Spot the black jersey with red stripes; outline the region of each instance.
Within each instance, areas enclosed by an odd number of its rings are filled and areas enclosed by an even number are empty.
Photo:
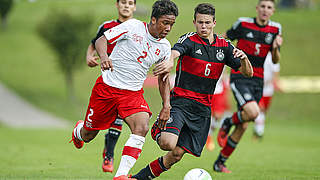
[[[249,59],[252,65],[254,73],[252,79],[259,83],[261,85],[263,85],[264,70],[263,68],[264,62],[268,53],[268,52],[272,50],[272,44],[274,40],[277,35],[281,35],[281,26],[278,22],[270,21],[264,26],[259,25],[256,21],[256,18],[241,17],[233,24],[232,28],[228,30],[226,34],[229,39],[233,40],[238,39],[237,47],[245,52]],[[231,81],[238,79],[250,79],[237,72],[231,70]]]
[[[117,20],[113,20],[109,21],[106,21],[100,25],[97,32],[96,37],[91,40],[91,42],[94,46],[98,38],[102,36],[103,34],[104,36],[104,32],[122,23],[121,21]],[[110,55],[112,51],[116,44],[117,43],[112,43],[114,44],[108,44],[107,49],[107,54]]]
[[[171,92],[171,97],[180,97],[194,100],[206,106],[211,106],[211,102],[217,82],[223,70],[224,65],[227,65],[237,71],[241,65],[239,58],[234,58],[233,53],[234,46],[227,40],[214,34],[214,41],[210,44],[208,39],[202,38],[195,32],[191,32],[181,36],[172,49],[178,51],[180,54],[176,69],[176,74],[175,85]]]

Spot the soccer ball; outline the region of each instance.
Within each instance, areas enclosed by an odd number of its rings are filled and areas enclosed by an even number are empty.
[[[187,173],[184,177],[184,180],[212,180],[212,179],[209,173],[203,169],[197,168],[193,169],[192,169],[189,171]]]

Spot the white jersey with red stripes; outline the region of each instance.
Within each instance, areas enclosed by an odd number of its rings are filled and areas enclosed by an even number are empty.
[[[263,92],[263,96],[267,96],[270,97],[273,95],[274,91],[274,87],[273,83],[274,73],[280,71],[280,65],[279,63],[275,64],[272,61],[272,57],[271,52],[269,52],[265,60],[264,67],[264,83]]]
[[[102,72],[103,81],[110,86],[122,89],[137,91],[141,89],[146,78],[150,67],[154,64],[170,58],[171,52],[171,45],[167,39],[158,39],[153,37],[148,31],[147,24],[136,19],[131,19],[126,21],[119,25],[108,30],[104,34],[109,43],[117,43],[112,52],[110,56],[115,71],[106,70]]]

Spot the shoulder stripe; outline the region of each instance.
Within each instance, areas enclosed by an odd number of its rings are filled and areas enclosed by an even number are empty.
[[[195,34],[197,33],[193,32],[190,32],[188,33],[187,33],[179,38],[177,42],[178,43],[182,43],[188,38],[194,35]]]
[[[279,29],[279,33],[281,36],[282,32],[282,27],[280,23],[273,21],[270,20],[268,24],[270,26],[276,27]]]
[[[243,22],[254,23],[254,19],[249,17],[242,17],[238,18],[238,20],[233,24],[232,28],[235,29],[239,26],[239,24]]]
[[[101,28],[106,24],[114,22],[116,20],[108,20],[110,21],[105,21],[100,25],[99,26],[97,32],[98,33]]]

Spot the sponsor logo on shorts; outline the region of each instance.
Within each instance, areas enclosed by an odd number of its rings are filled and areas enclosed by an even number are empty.
[[[250,100],[252,97],[249,93],[245,93],[244,96],[244,97],[246,100]]]
[[[169,121],[168,119],[167,124],[170,123],[174,122],[173,121],[173,119],[170,115]]]
[[[148,109],[148,106],[144,105],[141,105],[142,108],[144,108]]]

